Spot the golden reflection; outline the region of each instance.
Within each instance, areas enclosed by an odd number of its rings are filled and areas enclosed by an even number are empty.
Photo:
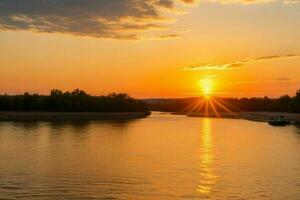
[[[201,145],[200,166],[200,182],[197,188],[197,192],[198,192],[204,195],[209,195],[213,186],[216,182],[216,178],[217,178],[214,174],[212,166],[214,157],[213,152],[212,144],[211,127],[211,119],[209,118],[204,118],[203,121],[203,128],[201,138]]]

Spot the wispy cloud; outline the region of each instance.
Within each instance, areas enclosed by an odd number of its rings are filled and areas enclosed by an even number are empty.
[[[0,30],[28,30],[36,32],[59,33],[66,33],[76,35],[116,39],[140,39],[143,33],[151,31],[165,28],[168,20],[163,13],[167,11],[177,13],[179,4],[186,5],[194,4],[197,0],[0,0]],[[175,35],[160,36],[165,39],[170,38],[175,38]]]
[[[279,59],[294,58],[299,58],[300,56],[300,55],[290,54],[286,54],[288,55],[276,55],[260,57],[252,59],[248,59],[239,61],[235,61],[230,63],[216,64],[208,64],[196,66],[186,67],[183,69],[185,70],[227,70],[238,69],[243,67],[247,65],[261,62]]]
[[[280,78],[271,79],[259,80],[248,80],[236,81],[232,81],[228,83],[230,84],[255,84],[272,83],[292,83],[299,82],[300,80],[300,79],[293,79],[284,77],[280,77]]]
[[[160,39],[175,39],[179,38],[179,35],[177,34],[167,34],[165,35],[160,35],[157,37],[155,38]]]
[[[289,4],[295,4],[300,3],[300,0],[285,0],[284,3]]]
[[[292,79],[285,77],[281,77],[273,80],[280,81],[291,81]]]

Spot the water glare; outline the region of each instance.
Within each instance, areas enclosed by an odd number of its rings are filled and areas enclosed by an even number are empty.
[[[16,199],[25,200],[52,200],[105,199],[128,200],[136,199],[151,200],[192,200],[196,199],[207,200],[264,200],[268,199],[277,200],[287,199],[292,200],[300,200],[300,138],[299,129],[293,126],[279,128],[275,128],[262,123],[234,119],[212,118],[195,118],[165,113],[154,113],[150,117],[143,119],[123,121],[60,122],[17,122],[0,122],[0,199],[12,200]]]
[[[204,118],[203,121],[202,129],[201,134],[201,141],[200,141],[202,149],[201,148],[200,163],[200,182],[197,189],[198,192],[206,196],[207,195],[209,196],[213,186],[216,182],[217,176],[214,175],[213,168],[213,159],[214,159],[212,142],[211,127],[211,122],[209,118]]]

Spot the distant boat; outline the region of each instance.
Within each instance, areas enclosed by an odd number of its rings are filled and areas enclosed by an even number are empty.
[[[269,122],[268,121],[269,125],[276,126],[283,126],[290,125],[291,123],[291,121],[286,119],[282,116],[278,117],[280,118],[272,118]]]

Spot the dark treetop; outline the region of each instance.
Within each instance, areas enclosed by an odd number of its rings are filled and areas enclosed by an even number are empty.
[[[264,111],[285,112],[300,113],[300,90],[298,90],[295,96],[291,97],[287,95],[282,96],[276,99],[272,99],[267,97],[261,98],[240,98],[242,99],[234,98],[226,98],[212,97],[223,104],[231,110],[236,112],[243,111]],[[184,110],[200,99],[198,98],[185,98],[183,99],[149,99],[145,100],[150,110],[156,111],[179,112]],[[222,108],[216,104],[215,105],[217,110],[222,112]]]
[[[63,92],[59,90],[53,89],[48,96],[44,95],[24,93],[23,95],[0,95],[0,111],[40,111],[63,112],[148,112],[145,102],[131,98],[126,94],[121,93],[119,94],[113,93],[106,96],[92,96],[81,90],[77,89],[71,92]]]

